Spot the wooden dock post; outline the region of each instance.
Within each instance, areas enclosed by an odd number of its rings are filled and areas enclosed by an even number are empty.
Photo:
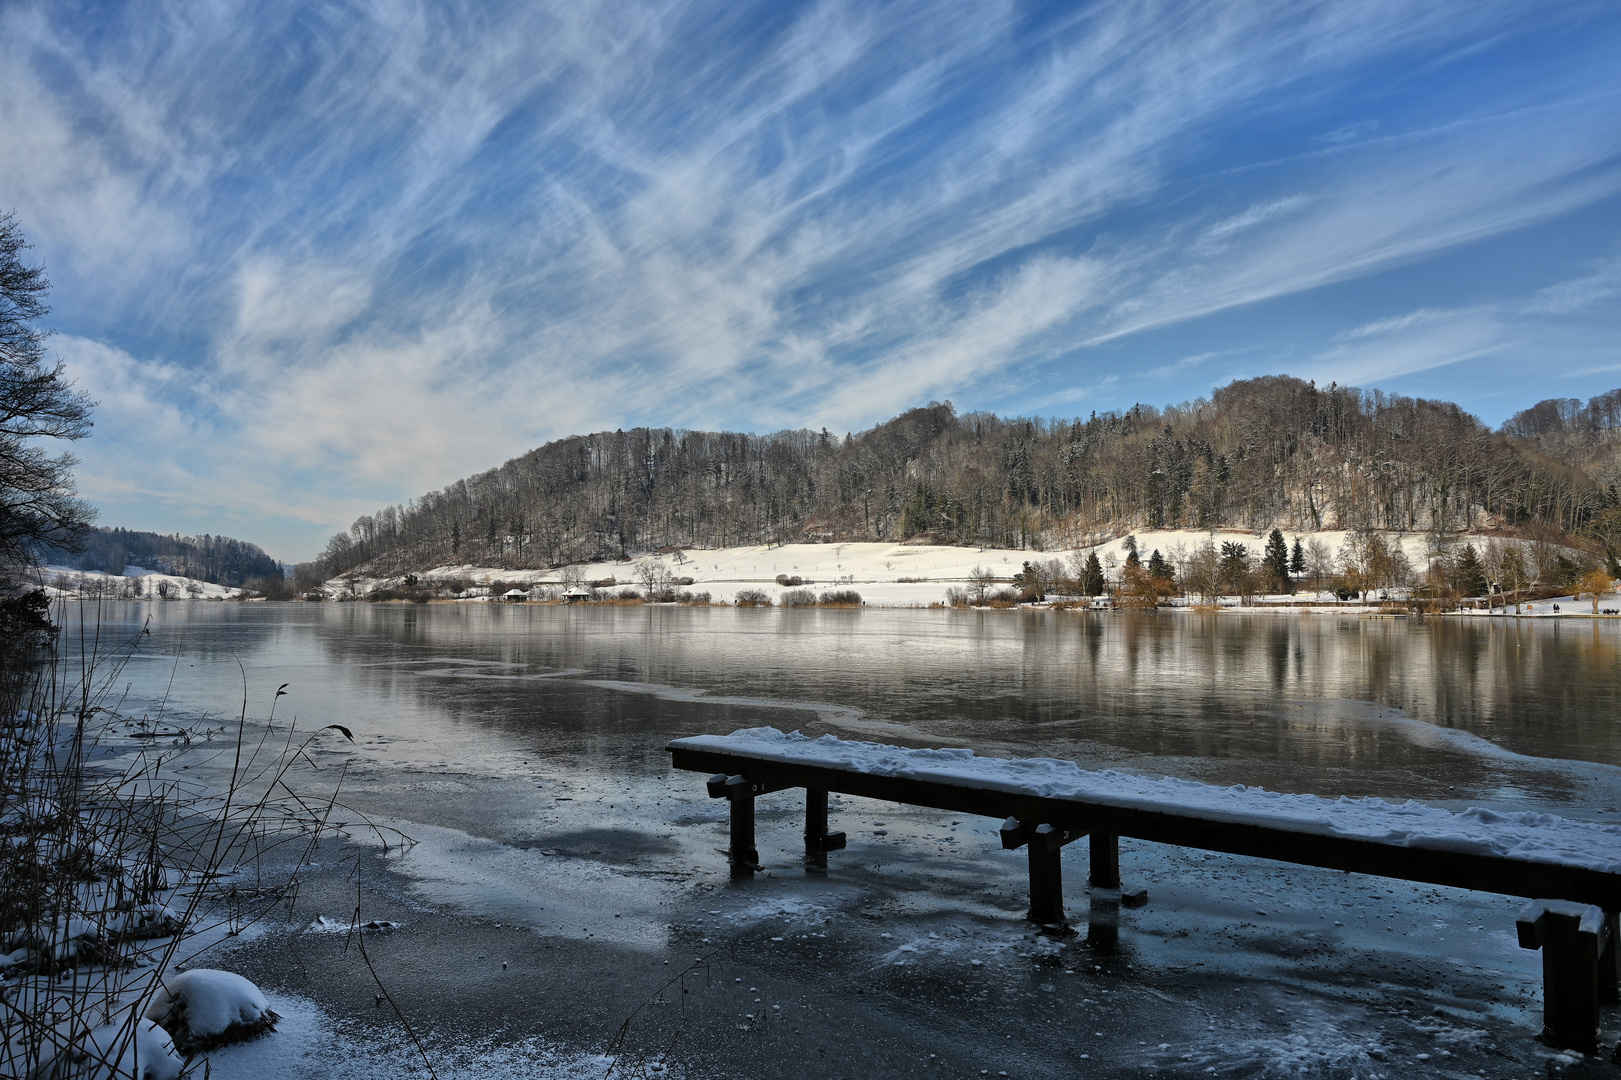
[[[725,779],[725,792],[730,804],[730,842],[729,855],[731,871],[734,877],[749,877],[760,867],[755,838],[755,799],[753,787],[742,775],[734,775]]]
[[[1092,833],[1089,840],[1089,858],[1088,895],[1089,901],[1087,941],[1094,949],[1109,949],[1118,944],[1121,905],[1118,836],[1112,834]]]
[[[1119,864],[1118,835],[1092,833],[1089,842],[1089,853],[1090,869],[1088,884],[1093,888],[1119,890],[1121,883]]]
[[[1543,951],[1544,1028],[1540,1038],[1553,1047],[1573,1049],[1588,1055],[1597,1054],[1600,1019],[1601,974],[1600,958],[1612,941],[1611,923],[1605,912],[1596,906],[1563,901],[1532,900],[1521,911],[1516,922],[1520,947]]]
[[[1607,938],[1599,957],[1599,993],[1601,1001],[1613,1003],[1621,1000],[1621,948],[1617,948],[1621,940],[1621,926],[1617,910],[1609,910],[1604,913]],[[1621,1051],[1620,1043],[1617,1051]]]
[[[843,849],[846,845],[846,837],[843,832],[833,833],[828,832],[828,802],[829,794],[826,789],[806,788],[805,854],[807,865],[824,869],[827,864],[826,856],[829,851]]]
[[[1001,827],[1000,834],[1004,849],[1011,850],[1027,845],[1031,903],[1026,918],[1046,926],[1064,924],[1061,853],[1064,846],[1086,834],[1078,831],[1062,829],[1046,823],[1022,822],[1010,816]]]
[[[1029,831],[1028,860],[1031,903],[1027,916],[1029,920],[1044,925],[1062,924],[1065,920],[1062,889],[1061,854],[1063,843],[1062,834],[1049,824],[1042,824]]]

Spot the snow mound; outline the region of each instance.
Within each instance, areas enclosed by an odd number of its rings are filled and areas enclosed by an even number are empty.
[[[180,1076],[184,1063],[168,1033],[149,1018],[137,1021],[132,1035],[128,1022],[106,1025],[88,1032],[82,1044],[64,1049],[43,1065],[36,1075],[40,1080],[175,1080]]]
[[[146,1018],[160,1024],[172,1034],[176,1045],[187,1054],[256,1037],[274,1030],[278,1015],[269,1009],[266,999],[251,981],[234,973],[211,969],[195,969],[165,979],[145,1012]]]
[[[1398,804],[1377,798],[1326,798],[1314,795],[1281,793],[1240,785],[1225,788],[1177,778],[1136,776],[1111,770],[1086,770],[1073,762],[1041,758],[1004,760],[977,757],[971,749],[915,749],[827,736],[815,738],[766,727],[739,730],[727,736],[699,736],[676,740],[671,746],[741,753],[768,762],[829,767],[873,775],[951,783],[1042,797],[1079,799],[1125,809],[1159,811],[1172,807],[1208,820],[1286,828],[1294,831],[1375,841],[1396,846],[1502,857],[1621,874],[1621,826],[1586,823],[1539,812],[1502,812],[1476,807],[1457,813],[1413,801]]]

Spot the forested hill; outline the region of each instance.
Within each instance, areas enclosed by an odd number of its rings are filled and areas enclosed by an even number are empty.
[[[802,430],[756,435],[641,428],[564,438],[421,498],[362,518],[329,542],[319,569],[333,575],[364,566],[391,572],[453,562],[527,568],[659,549],[799,541],[905,540],[1055,548],[1139,528],[1272,527],[1300,530],[1362,527],[1445,531],[1507,524],[1575,534],[1616,503],[1621,476],[1621,390],[1582,402],[1548,401],[1523,411],[1496,433],[1453,404],[1271,376],[1229,384],[1206,399],[1161,409],[1145,405],[1068,421],[957,414],[950,404],[931,404],[852,436]]]
[[[41,563],[72,566],[78,569],[121,573],[129,565],[237,588],[254,579],[282,576],[280,565],[255,544],[222,536],[179,536],[112,528],[95,528],[82,536],[83,551],[73,552],[47,546],[38,553]]]

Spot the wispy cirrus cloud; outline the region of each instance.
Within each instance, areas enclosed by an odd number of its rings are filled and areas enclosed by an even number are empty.
[[[1575,370],[1605,373],[1621,369],[1621,360],[1606,343],[1584,345],[1582,339],[1591,337],[1587,317],[1605,312],[1621,294],[1621,259],[1610,259],[1580,275],[1516,298],[1447,308],[1425,307],[1352,328],[1307,362],[1302,371],[1323,381],[1370,384],[1535,348],[1558,351]],[[1511,379],[1513,371],[1476,371],[1476,378]],[[1541,388],[1518,404],[1521,408],[1547,396],[1559,396]],[[1609,355],[1609,362],[1588,366],[1595,355]]]
[[[148,505],[227,515],[307,556],[323,530],[571,431],[641,423],[764,429],[808,423],[855,429],[928,397],[996,395],[1038,369],[1075,387],[1106,386],[1097,353],[1218,314],[1364,278],[1600,204],[1621,190],[1621,114],[1569,93],[1570,56],[1512,93],[1456,57],[1542,31],[1548,12],[1515,2],[1261,4],[1141,2],[1085,7],[939,3],[730,5],[577,2],[549,5],[307,4],[266,9],[224,1],[162,12],[18,3],[0,17],[0,202],[16,206],[54,272],[65,356],[106,399],[126,404],[144,386],[148,406],[104,405],[83,487],[122,519]],[[1330,349],[1392,339],[1328,320],[1317,333]],[[1153,380],[1209,378],[1209,367],[1150,362]],[[1470,356],[1506,347],[1502,324],[1485,321]],[[1572,8],[1562,18],[1620,37],[1601,11]],[[134,450],[155,463],[138,484],[117,464]],[[145,407],[164,424],[161,440],[131,423]],[[1471,78],[1496,96],[1454,105]],[[1358,370],[1415,370],[1416,354]],[[254,486],[231,482],[251,462],[262,472]],[[1412,316],[1408,301],[1363,324]],[[1245,349],[1181,349],[1175,356],[1244,353]]]

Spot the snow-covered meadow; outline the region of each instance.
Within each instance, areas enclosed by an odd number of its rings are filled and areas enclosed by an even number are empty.
[[[1000,583],[1010,582],[1027,561],[1071,563],[1095,552],[1110,578],[1128,556],[1128,544],[1134,542],[1143,560],[1156,550],[1175,565],[1206,544],[1242,543],[1257,560],[1266,544],[1266,534],[1232,530],[1147,530],[1088,547],[1041,551],[1025,549],[889,543],[844,543],[765,545],[715,549],[686,549],[554,570],[499,569],[471,563],[437,567],[416,576],[426,585],[465,580],[475,586],[466,597],[476,602],[491,599],[479,587],[495,583],[532,592],[535,598],[559,599],[571,579],[615,582],[606,592],[637,587],[644,567],[655,566],[673,578],[692,579],[683,589],[709,595],[714,603],[731,603],[741,590],[760,591],[775,605],[789,589],[855,590],[868,607],[926,607],[946,602],[948,589],[966,587],[977,570],[989,571]],[[1381,533],[1420,574],[1439,553],[1428,533]],[[329,596],[363,595],[377,588],[400,588],[405,578],[358,577],[329,581],[324,589]],[[1339,553],[1350,534],[1344,530],[1285,535],[1289,542],[1319,543],[1330,555]],[[1292,596],[1258,597],[1262,603],[1320,601],[1323,608],[1341,610],[1356,606],[1338,601],[1330,594],[1302,591]],[[1493,537],[1473,534],[1447,538],[1452,549],[1469,542],[1482,551]],[[802,579],[798,584],[779,583],[778,577]],[[1578,613],[1569,597],[1562,599],[1571,607],[1564,614]]]
[[[120,599],[174,600],[194,599],[219,601],[241,597],[243,590],[184,576],[165,573],[136,566],[127,566],[121,574],[112,574],[102,571],[84,571],[61,565],[52,565],[41,568],[40,580],[48,597],[73,600]]]

